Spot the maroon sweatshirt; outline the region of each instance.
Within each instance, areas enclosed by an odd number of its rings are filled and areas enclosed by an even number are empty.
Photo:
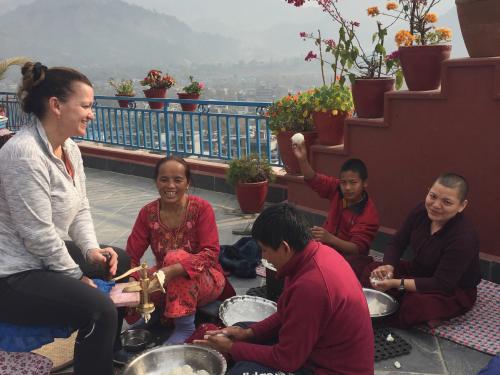
[[[347,207],[345,205],[342,193],[340,189],[340,179],[317,173],[311,180],[305,180],[308,185],[323,198],[329,199],[330,205],[327,218],[323,226],[328,232],[343,240],[351,242],[357,245],[360,254],[367,255],[371,244],[379,228],[379,218],[377,210],[374,203],[368,196],[366,192],[363,200],[357,204]]]
[[[251,326],[255,336],[255,342],[263,342],[277,336],[279,342],[273,346],[242,342],[237,342],[233,345],[230,353],[235,361],[253,361],[284,372],[293,372],[304,366],[314,370],[315,375],[336,374],[374,375],[374,340],[372,326],[366,301],[360,285],[350,267],[342,256],[327,246],[312,240],[303,251],[296,253],[278,273],[278,277],[285,277],[285,288],[279,299],[277,312],[268,318]]]
[[[420,203],[410,214],[389,244],[384,256],[384,264],[390,264],[396,268],[406,247],[410,246],[414,255],[410,265],[410,273],[414,277],[418,293],[434,291],[450,293],[456,288],[468,289],[477,287],[481,279],[479,263],[479,242],[475,231],[472,225],[463,214],[459,213],[451,219],[438,231],[431,236],[431,221],[428,217],[424,202]]]

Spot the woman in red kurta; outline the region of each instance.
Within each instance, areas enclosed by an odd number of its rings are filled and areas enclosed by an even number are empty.
[[[190,167],[182,158],[170,157],[159,161],[155,170],[155,179],[160,198],[148,204],[141,209],[127,243],[127,251],[131,258],[132,267],[139,265],[141,258],[150,245],[155,256],[156,264],[151,271],[162,270],[165,275],[166,296],[162,302],[165,317],[174,319],[175,330],[166,343],[173,344],[183,343],[194,330],[194,316],[197,306],[201,306],[217,299],[221,294],[225,285],[224,274],[218,261],[219,247],[218,235],[214,212],[210,204],[201,198],[186,194],[190,181]]]

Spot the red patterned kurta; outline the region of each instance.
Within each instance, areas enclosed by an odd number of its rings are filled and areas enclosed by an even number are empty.
[[[169,228],[160,221],[160,199],[155,200],[141,209],[127,243],[127,253],[131,256],[132,267],[139,266],[141,258],[150,245],[156,259],[155,270],[176,263],[180,263],[187,273],[188,277],[180,276],[171,280],[166,287],[167,292],[165,300],[164,317],[173,318],[194,314],[197,306],[202,306],[218,298],[224,288],[225,280],[223,272],[218,260],[219,250],[219,241],[214,212],[210,204],[206,201],[198,197],[189,195],[185,219],[178,228]]]

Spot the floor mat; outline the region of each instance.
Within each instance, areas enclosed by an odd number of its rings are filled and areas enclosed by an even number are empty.
[[[389,328],[374,328],[375,350],[375,362],[377,362],[386,359],[397,357],[406,354],[410,353],[412,348],[410,344],[398,335],[390,330]],[[387,339],[389,335],[389,342]]]
[[[477,300],[473,308],[466,314],[452,319],[433,329],[426,326],[418,327],[423,331],[449,340],[491,355],[495,355],[500,352],[500,285],[483,279],[478,286],[478,295]]]

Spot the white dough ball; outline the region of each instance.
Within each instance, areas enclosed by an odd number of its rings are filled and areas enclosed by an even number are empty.
[[[292,144],[300,144],[304,143],[305,139],[303,134],[301,133],[295,133],[291,138]]]

